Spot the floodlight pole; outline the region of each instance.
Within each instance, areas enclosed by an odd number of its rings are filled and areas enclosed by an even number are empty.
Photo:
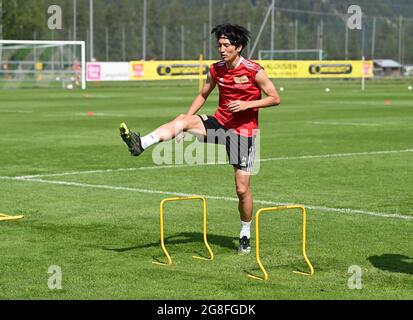
[[[185,52],[185,29],[184,25],[181,25],[181,60],[184,60]]]
[[[73,0],[73,41],[76,41],[77,35],[77,0]]]
[[[162,28],[162,56],[163,60],[166,60],[166,28],[165,24]]]
[[[2,25],[3,18],[2,1],[3,0],[0,0],[0,40],[3,40],[3,23]],[[0,44],[0,68],[2,68],[2,44]]]
[[[271,9],[271,31],[270,48],[271,52],[270,59],[271,61],[273,59],[272,54],[272,53],[274,50],[274,44],[275,26],[275,0],[272,0]]]
[[[126,62],[126,36],[125,25],[122,25],[122,61],[125,62]]]
[[[86,45],[88,45],[90,40],[89,41],[90,38],[89,34],[90,34],[89,30],[86,30]],[[90,54],[90,50],[88,51],[86,52],[89,54]],[[90,49],[90,47],[88,48]]]
[[[3,23],[2,25],[3,17],[2,1],[3,0],[0,0],[0,40],[3,40]]]
[[[207,43],[208,35],[207,24],[205,23],[204,22],[203,27],[202,42],[203,48],[202,52],[204,57],[207,57]]]
[[[365,82],[364,67],[365,58],[363,55],[362,60],[362,71],[361,69],[362,74],[361,89],[363,91],[365,91]]]
[[[295,23],[295,31],[294,42],[294,46],[296,51],[295,56],[295,60],[297,60],[298,56],[297,58],[298,42],[298,21],[296,18]]]
[[[108,63],[109,59],[109,31],[107,26],[105,29],[105,46],[106,60]]]
[[[89,0],[89,12],[90,18],[89,16],[89,21],[90,27],[89,25],[90,30],[89,34],[90,50],[90,61],[92,61],[94,57],[94,44],[93,46],[94,40],[94,33],[93,29],[94,25],[93,20],[94,13],[93,12],[93,0]]]
[[[373,21],[372,36],[372,44],[371,55],[371,59],[374,59],[375,53],[375,46],[376,30],[376,17],[373,17]]]
[[[323,50],[323,45],[324,29],[324,22],[322,19],[320,23],[320,27],[319,38],[320,36],[319,42],[319,46],[320,46],[319,48],[321,53]],[[322,56],[321,55],[320,60],[322,60]]]
[[[36,64],[37,61],[37,50],[35,46],[34,49],[34,59],[33,59]],[[33,40],[36,41],[37,39],[37,33],[38,32],[34,31],[33,36]],[[0,67],[1,65],[1,56],[0,58]]]
[[[72,40],[75,41],[77,40],[77,0],[73,0],[73,31]],[[73,56],[73,60],[77,59],[77,55],[76,46],[74,49]]]
[[[209,0],[209,33],[208,31],[209,37],[209,52],[208,57],[210,61],[212,58],[212,37],[210,33],[212,30],[212,0]]]
[[[348,44],[349,36],[347,24],[345,21],[345,60],[348,60]]]
[[[364,56],[365,42],[365,27],[362,21],[362,37],[361,50],[362,56]]]
[[[404,17],[400,16],[399,21],[399,42],[398,51],[399,63],[402,64],[402,42],[403,24],[403,18]]]
[[[145,60],[146,60],[146,55],[147,47],[146,49],[147,25],[147,0],[144,0],[143,5],[143,16],[144,14],[143,20],[142,39],[143,43],[142,44],[142,59]]]

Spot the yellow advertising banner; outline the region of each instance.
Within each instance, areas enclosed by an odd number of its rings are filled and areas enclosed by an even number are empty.
[[[357,60],[351,61],[322,61],[318,60],[312,61],[277,61],[263,60],[258,62],[263,66],[270,78],[350,78],[373,77],[373,61],[361,61]],[[204,77],[208,72],[209,66],[217,61],[208,61],[190,60],[186,61],[178,60],[176,61],[132,61],[130,64],[131,76],[131,80],[161,80],[198,79],[201,73]]]
[[[199,60],[178,60],[176,61],[133,61],[130,63],[131,69],[131,80],[168,80],[191,79],[199,79],[200,74],[206,75],[208,73],[210,65],[217,61],[203,61],[201,64]]]
[[[321,60],[313,61],[270,61],[258,61],[263,66],[270,78],[348,78],[373,77],[373,61],[319,61]]]

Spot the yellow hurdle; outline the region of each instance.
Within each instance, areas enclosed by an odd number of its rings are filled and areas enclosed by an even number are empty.
[[[10,221],[17,220],[25,218],[24,217],[23,215],[17,216],[13,216],[2,214],[0,214],[0,221]]]
[[[206,258],[198,256],[192,256],[196,259],[209,260],[214,260],[214,255],[207,241],[207,221],[206,198],[203,196],[192,196],[190,197],[182,197],[168,198],[161,201],[160,206],[160,240],[162,249],[168,261],[167,263],[153,262],[155,264],[168,266],[172,265],[172,260],[165,246],[164,239],[164,207],[167,202],[183,201],[192,200],[201,200],[203,205],[203,239],[206,247],[209,253],[210,258]]]
[[[305,260],[310,270],[309,273],[294,271],[295,273],[303,275],[310,276],[314,274],[314,269],[306,254],[306,210],[304,206],[298,205],[293,205],[289,206],[281,206],[277,207],[263,208],[257,211],[256,216],[256,226],[255,224],[256,232],[256,260],[260,268],[264,275],[263,277],[256,276],[252,275],[248,275],[249,277],[254,279],[267,281],[269,277],[261,261],[260,256],[260,246],[259,229],[260,217],[261,213],[265,212],[286,210],[291,209],[301,209],[303,218],[302,231],[302,253]]]

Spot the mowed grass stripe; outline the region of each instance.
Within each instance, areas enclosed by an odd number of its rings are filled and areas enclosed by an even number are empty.
[[[119,191],[124,191],[153,194],[172,195],[182,197],[194,196],[200,194],[177,192],[156,190],[136,188],[118,186],[89,184],[63,181],[54,181],[39,179],[9,178],[11,177],[0,177],[0,179],[14,180],[30,182],[52,184],[73,187],[114,190]],[[348,214],[360,214],[386,218],[392,218],[406,220],[413,220],[413,216],[407,216],[398,214],[374,212],[344,208],[330,208],[321,206],[301,204],[310,209]],[[254,203],[271,206],[292,205],[295,203],[278,203],[270,201],[256,199]],[[218,196],[205,195],[208,199],[238,202],[238,198]]]
[[[26,179],[48,177],[55,177],[73,175],[95,174],[100,173],[109,173],[131,171],[143,170],[174,169],[188,167],[194,167],[208,165],[227,165],[227,162],[220,163],[210,163],[191,165],[162,165],[131,168],[106,169],[96,170],[80,171],[44,174],[21,176],[17,176],[13,178]],[[403,150],[377,151],[368,152],[350,153],[327,154],[321,155],[311,155],[284,157],[279,157],[259,159],[255,160],[258,162],[279,161],[288,160],[301,160],[310,159],[325,158],[348,157],[365,156],[374,155],[389,154],[402,153],[413,152],[413,149],[407,149]]]

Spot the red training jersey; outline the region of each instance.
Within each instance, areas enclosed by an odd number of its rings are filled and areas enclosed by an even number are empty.
[[[226,128],[236,130],[237,134],[250,137],[254,135],[254,130],[258,128],[258,108],[250,109],[235,113],[231,112],[227,107],[230,102],[235,100],[250,101],[261,99],[261,90],[255,82],[255,77],[259,70],[263,69],[262,66],[255,62],[241,57],[240,61],[234,69],[228,69],[226,63],[222,61],[215,63],[210,66],[210,72],[219,88],[219,106],[214,115],[218,122]]]

